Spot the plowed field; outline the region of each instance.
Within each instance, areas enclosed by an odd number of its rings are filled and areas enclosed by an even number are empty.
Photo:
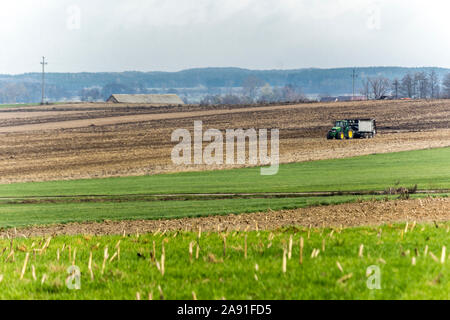
[[[450,146],[450,100],[434,101],[388,101],[290,105],[282,106],[236,107],[202,107],[198,106],[168,107],[134,106],[103,104],[74,104],[39,107],[25,107],[0,110],[0,183],[137,175],[141,175],[190,170],[208,170],[226,168],[230,166],[174,166],[170,159],[171,150],[175,144],[171,142],[171,132],[179,127],[193,130],[193,120],[203,120],[204,129],[213,128],[224,130],[228,128],[279,128],[281,163],[344,157],[368,154]],[[333,120],[342,118],[377,118],[379,136],[370,140],[326,141],[325,136]]]

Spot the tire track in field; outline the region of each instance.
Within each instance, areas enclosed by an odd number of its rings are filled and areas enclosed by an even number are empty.
[[[356,196],[364,196],[401,195],[401,192],[375,191],[329,191],[327,192],[302,192],[280,193],[273,192],[257,193],[191,193],[169,194],[124,194],[102,195],[74,195],[32,196],[0,197],[0,201],[12,201],[18,204],[32,204],[54,202],[62,202],[66,203],[75,202],[99,202],[118,201],[122,202],[145,201],[179,201],[238,199],[300,198],[305,197],[311,198],[318,197]],[[419,194],[423,195],[430,194],[446,194],[450,193],[450,189],[428,189],[426,190],[417,190],[413,192],[403,192],[403,194]]]

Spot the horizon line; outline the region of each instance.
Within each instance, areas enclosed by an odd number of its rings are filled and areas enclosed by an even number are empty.
[[[219,69],[232,69],[248,71],[264,72],[265,71],[290,71],[313,70],[332,70],[355,69],[385,68],[413,69],[437,69],[450,70],[450,68],[445,67],[433,66],[397,66],[393,65],[391,66],[363,66],[341,67],[331,67],[327,68],[323,67],[313,67],[291,68],[284,69],[278,68],[256,69],[228,66],[230,67],[193,67],[179,70],[175,71],[162,71],[158,70],[144,71],[134,70],[112,71],[88,71],[66,72],[62,71],[52,72],[46,72],[46,74],[81,74],[85,73],[92,74],[125,73],[178,73],[188,71],[196,70]],[[31,71],[33,72],[13,73],[0,73],[0,76],[11,76],[11,77],[24,75],[35,74],[42,74],[38,71]]]

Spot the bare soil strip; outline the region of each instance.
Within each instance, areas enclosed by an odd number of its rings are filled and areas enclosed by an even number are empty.
[[[137,232],[141,234],[159,231],[196,231],[200,229],[204,231],[217,231],[274,230],[284,227],[297,226],[310,227],[339,227],[372,226],[402,222],[441,222],[450,220],[450,198],[427,198],[425,199],[386,201],[375,201],[299,209],[248,214],[162,220],[112,221],[85,223],[73,223],[50,226],[38,226],[16,230],[4,230],[0,233],[0,237],[33,237],[51,235],[73,235],[80,234],[101,235],[132,234]]]

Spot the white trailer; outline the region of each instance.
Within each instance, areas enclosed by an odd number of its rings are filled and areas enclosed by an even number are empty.
[[[376,124],[376,120],[374,119],[357,119],[359,120],[354,120],[355,132],[355,136],[361,138],[373,138],[377,133]]]

